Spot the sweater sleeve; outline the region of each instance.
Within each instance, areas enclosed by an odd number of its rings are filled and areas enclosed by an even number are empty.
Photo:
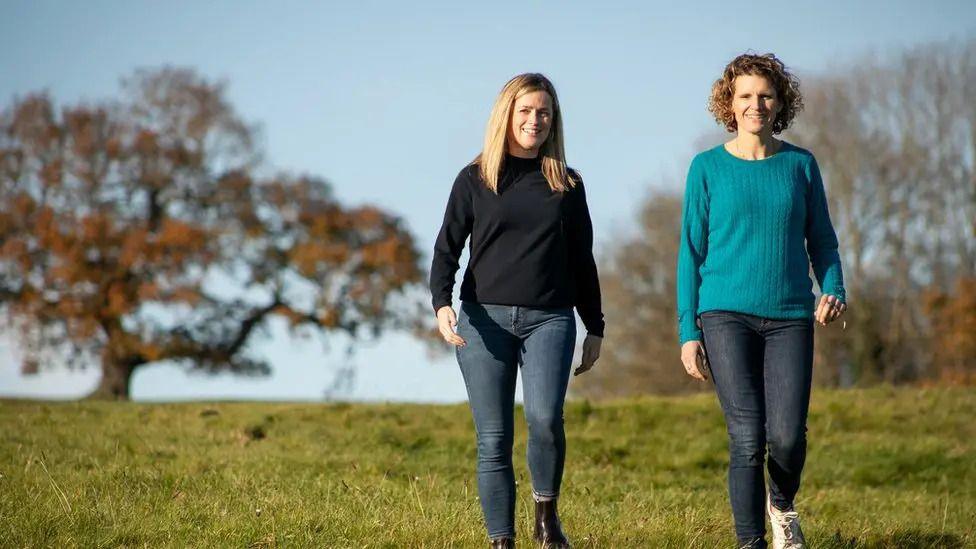
[[[466,239],[471,233],[473,221],[473,211],[469,180],[469,166],[458,174],[451,191],[446,208],[441,228],[435,243],[430,274],[430,289],[432,296],[432,305],[435,312],[441,307],[452,305],[452,299],[455,275],[459,267],[459,261]]]
[[[570,248],[571,254],[570,258],[575,284],[575,306],[588,334],[603,337],[605,327],[598,273],[593,253],[593,232],[591,218],[588,210],[584,185],[580,176],[573,171],[572,176],[577,182],[576,187],[570,192],[575,195],[574,206],[574,215],[571,221],[570,233],[571,237]]]
[[[808,254],[818,283],[823,294],[831,294],[846,302],[841,263],[838,251],[838,240],[830,219],[827,201],[821,174],[815,159],[812,154],[806,168],[806,174],[809,184],[807,199],[806,241]]]
[[[679,344],[694,340],[702,341],[702,333],[697,324],[697,311],[699,303],[699,290],[701,283],[700,269],[706,257],[708,241],[708,201],[706,180],[701,160],[697,157],[691,165],[687,176],[680,233],[680,239],[677,266],[677,299]]]

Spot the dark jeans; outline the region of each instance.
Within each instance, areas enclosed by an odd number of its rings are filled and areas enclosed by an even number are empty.
[[[456,331],[468,344],[457,349],[457,356],[466,386],[478,441],[478,457],[477,472],[479,495],[489,537],[515,536],[515,481],[512,461],[514,401],[517,370],[521,365],[524,411],[528,427],[527,460],[534,492],[539,496],[558,497],[564,464],[566,447],[563,420],[563,408],[574,350],[576,326],[572,308],[541,309],[462,302]]]
[[[769,492],[772,503],[780,510],[789,509],[798,490],[806,453],[806,423],[811,389],[814,333],[812,318],[793,320],[773,320],[740,313],[713,311],[701,314],[705,348],[718,396],[725,416],[730,442],[729,491],[737,536],[741,543],[765,536],[765,513],[764,458],[768,447]]]

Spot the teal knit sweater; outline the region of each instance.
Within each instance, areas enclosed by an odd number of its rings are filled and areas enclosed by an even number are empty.
[[[680,343],[703,338],[695,320],[702,312],[717,310],[744,313],[771,319],[791,319],[811,317],[815,303],[809,271],[811,265],[822,292],[846,300],[836,234],[830,221],[823,183],[816,161],[810,152],[784,142],[777,153],[763,160],[743,160],[731,154],[721,145],[698,154],[691,163],[686,185],[677,272],[677,300]]]

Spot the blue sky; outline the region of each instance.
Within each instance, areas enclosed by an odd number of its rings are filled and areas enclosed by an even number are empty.
[[[801,2],[784,10],[754,2],[533,2],[449,3],[361,2],[357,3],[257,2],[3,2],[0,6],[0,95],[4,105],[32,90],[46,90],[61,104],[117,96],[119,79],[139,67],[188,66],[211,78],[226,80],[230,100],[244,119],[259,124],[269,169],[318,175],[330,180],[338,197],[347,204],[374,203],[402,214],[428,258],[451,183],[458,170],[477,153],[492,101],[503,83],[517,72],[542,71],[555,81],[563,109],[568,160],[585,177],[597,239],[597,254],[628,228],[636,205],[652,185],[677,188],[698,138],[716,128],[704,108],[709,87],[729,58],[748,49],[775,52],[802,77],[813,77],[871,54],[886,55],[921,43],[976,36],[976,3],[969,1]],[[346,398],[369,400],[463,401],[464,388],[451,354],[433,357],[407,336],[394,334],[345,354],[349,342],[332,340],[327,350],[316,340],[292,341],[277,324],[256,348],[271,360],[275,371],[271,378],[245,379],[188,375],[172,365],[155,365],[135,374],[133,398],[146,400],[200,398],[320,399],[341,365],[354,365],[358,375]],[[85,394],[97,380],[97,373],[48,373],[26,379],[18,374],[16,341],[0,336],[0,395],[70,397]]]

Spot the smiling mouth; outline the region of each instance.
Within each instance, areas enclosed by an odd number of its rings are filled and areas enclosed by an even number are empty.
[[[540,130],[536,129],[528,129],[524,128],[520,130],[523,131],[521,132],[532,136],[536,136],[540,134]]]

